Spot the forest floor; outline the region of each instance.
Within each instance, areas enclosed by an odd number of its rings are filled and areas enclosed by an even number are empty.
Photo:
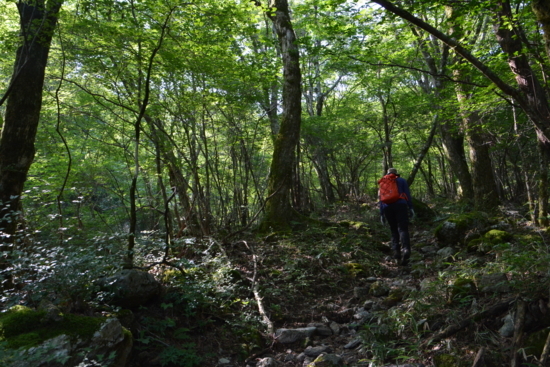
[[[157,303],[136,311],[131,327],[137,339],[130,363],[132,367],[159,366],[321,366],[312,362],[319,353],[338,355],[340,366],[384,366],[397,365],[449,367],[454,366],[509,366],[511,357],[519,349],[523,356],[516,366],[536,365],[541,352],[526,347],[536,343],[527,339],[550,324],[548,309],[548,243],[545,232],[533,226],[524,218],[502,214],[495,219],[505,223],[513,239],[480,251],[456,247],[450,255],[441,255],[441,250],[452,244],[439,243],[434,234],[435,228],[456,208],[440,206],[436,217],[429,221],[413,221],[410,227],[413,252],[409,266],[397,266],[390,256],[389,229],[379,223],[377,209],[373,205],[343,205],[319,218],[328,223],[322,226],[304,226],[289,234],[275,234],[260,238],[253,236],[224,244],[213,241],[186,249],[186,257],[197,267],[191,267],[185,277],[163,277],[169,287],[166,296]],[[324,325],[328,333],[314,336],[284,345],[269,329],[270,324],[277,330]],[[529,310],[521,321],[525,326],[521,334],[502,331],[504,320],[517,317],[515,310],[521,302]],[[504,276],[506,281],[490,291],[482,289],[482,277],[493,274]],[[184,337],[178,336],[175,330],[183,330]],[[265,309],[265,318],[260,313],[259,308]]]

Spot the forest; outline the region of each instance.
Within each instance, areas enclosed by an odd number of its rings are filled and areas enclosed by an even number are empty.
[[[549,172],[550,146],[550,2],[546,0],[187,0],[6,0],[0,5],[0,366],[106,366],[127,367],[184,366],[370,366],[449,367],[550,366]],[[416,214],[410,222],[412,253],[409,266],[397,266],[390,257],[390,230],[380,219],[377,182],[393,166],[410,187]]]

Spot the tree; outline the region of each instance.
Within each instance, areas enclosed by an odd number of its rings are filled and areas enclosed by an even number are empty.
[[[13,235],[17,232],[18,216],[20,212],[21,196],[28,172],[35,155],[34,143],[40,118],[45,72],[52,40],[63,0],[21,0],[17,3],[20,19],[21,44],[17,51],[11,80],[7,92],[7,102],[4,122],[0,139],[0,229],[3,233],[1,241],[5,243],[13,243]]]
[[[284,68],[282,104],[283,111],[279,131],[274,142],[274,148],[270,173],[268,180],[268,200],[265,207],[265,213],[260,227],[265,231],[271,228],[275,230],[285,230],[290,228],[290,221],[293,216],[293,210],[290,204],[290,191],[294,178],[294,168],[296,164],[296,150],[299,142],[301,119],[301,75],[299,57],[299,51],[295,34],[291,23],[289,6],[287,0],[276,0],[274,4],[275,8],[273,13],[268,9],[268,14],[272,21],[280,44]]]

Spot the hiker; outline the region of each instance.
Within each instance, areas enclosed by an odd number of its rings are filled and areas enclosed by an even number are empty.
[[[393,256],[397,261],[398,264],[404,266],[408,264],[411,250],[409,233],[408,229],[409,217],[413,218],[415,214],[413,207],[411,194],[406,180],[400,177],[396,168],[389,168],[386,175],[378,181],[379,185],[379,196],[380,216],[382,224],[388,223],[391,231]]]

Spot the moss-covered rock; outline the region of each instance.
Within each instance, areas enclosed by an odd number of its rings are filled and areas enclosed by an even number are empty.
[[[81,362],[84,357],[92,358],[97,355],[114,352],[113,357],[110,361],[104,361],[104,366],[123,366],[132,346],[132,334],[124,329],[118,320],[69,314],[61,314],[58,322],[48,317],[46,311],[38,311],[22,306],[15,306],[0,316],[0,341],[5,342],[5,346],[9,349],[18,351],[14,361],[25,361],[29,367],[38,366],[46,360],[51,360],[53,366],[64,363],[71,365],[76,365]],[[42,355],[41,360],[36,360],[35,355]]]
[[[490,219],[486,213],[476,211],[451,217],[438,226],[435,230],[435,235],[440,243],[447,245],[451,245],[458,244],[463,245],[466,234],[470,231],[480,230],[481,229],[488,226]]]
[[[431,221],[436,215],[435,211],[426,204],[423,202],[413,197],[412,200],[413,205],[416,216],[418,220],[425,221]]]
[[[81,316],[69,314],[63,316],[60,322],[54,322],[45,318],[47,312],[43,311],[38,311],[22,306],[15,306],[0,317],[0,340],[6,341],[8,347],[12,348],[29,347],[36,346],[48,339],[64,334],[72,338],[90,338],[99,328],[106,318],[100,318]]]
[[[508,242],[514,237],[509,233],[505,231],[496,229],[493,229],[489,231],[483,236],[483,239],[491,243],[492,244],[498,244]]]

